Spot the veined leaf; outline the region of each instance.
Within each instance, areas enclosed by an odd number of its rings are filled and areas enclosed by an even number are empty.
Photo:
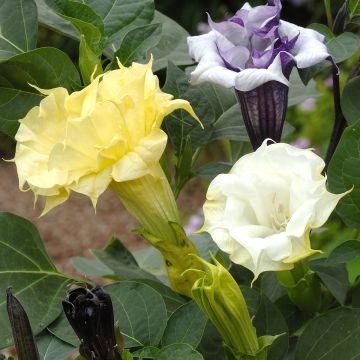
[[[36,228],[28,221],[17,216],[7,213],[0,213],[0,321],[1,325],[0,330],[0,348],[10,346],[12,342],[11,330],[6,311],[5,296],[5,289],[11,285],[13,293],[21,303],[27,313],[34,334],[38,334],[41,331],[59,315],[61,311],[61,301],[65,294],[67,284],[71,278],[58,272],[47,254]]]
[[[34,0],[16,0],[6,1],[0,1],[0,61],[5,60],[19,54],[32,50],[36,47],[37,35],[37,9]]]

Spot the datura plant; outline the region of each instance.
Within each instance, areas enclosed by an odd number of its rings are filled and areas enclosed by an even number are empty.
[[[360,73],[359,2],[254,0],[247,3],[214,2],[210,10],[203,1],[178,7],[174,15],[164,1],[157,2],[166,15],[155,9],[154,0],[82,0],[3,0],[0,5],[0,153],[1,159],[0,226],[0,359],[103,360],[166,359],[207,360],[351,360],[359,356],[358,326],[360,322],[360,150]],[[102,213],[106,190],[125,207],[115,211],[108,202],[108,217],[120,227],[129,228],[123,221],[132,217],[137,224],[124,242],[114,234],[111,239],[99,239],[95,230],[107,228],[98,216],[90,220],[81,208],[74,209],[68,199],[75,193],[88,199],[88,208]],[[130,251],[125,245],[140,235],[140,249]],[[44,245],[54,254],[53,247],[64,256],[54,264]],[[79,248],[84,241],[94,241],[90,254]],[[34,209],[26,205],[26,191],[34,196]],[[200,20],[179,24],[171,18]],[[69,252],[79,255],[62,261]],[[189,34],[185,27],[199,31]]]

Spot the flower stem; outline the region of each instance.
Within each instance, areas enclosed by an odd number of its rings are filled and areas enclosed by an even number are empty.
[[[331,10],[331,5],[330,0],[324,0],[324,3],[327,20],[328,26],[331,30],[333,26],[333,20]]]
[[[325,161],[326,166],[325,167],[324,172],[326,172],[328,166],[333,155],[340,140],[342,134],[347,125],[346,121],[341,109],[340,98],[340,88],[339,77],[337,68],[333,67],[333,71],[332,76],[333,80],[334,102],[335,119],[334,124],[333,131],[331,137],[330,143],[326,154]]]

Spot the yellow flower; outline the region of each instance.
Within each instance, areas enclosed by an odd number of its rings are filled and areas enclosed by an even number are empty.
[[[39,105],[30,110],[21,123],[16,135],[17,145],[15,158],[19,179],[19,185],[22,190],[27,185],[34,193],[36,199],[39,195],[47,197],[43,214],[65,201],[73,191],[89,196],[95,207],[99,197],[112,182],[116,184],[126,183],[151,176],[164,183],[164,175],[159,166],[158,162],[166,146],[167,136],[160,128],[164,117],[176,109],[184,109],[197,119],[190,104],[184,100],[172,100],[173,96],[160,91],[158,79],[151,71],[152,59],[148,64],[144,65],[135,63],[129,67],[120,66],[118,70],[110,71],[96,78],[91,84],[80,91],[69,94],[65,88],[57,88],[48,90],[38,89],[45,97]],[[174,203],[172,195],[168,195],[170,203]],[[177,210],[169,210],[175,213],[176,218]]]

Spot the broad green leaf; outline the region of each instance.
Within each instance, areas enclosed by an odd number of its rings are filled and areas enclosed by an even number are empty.
[[[156,277],[151,274],[140,268],[132,254],[126,249],[119,239],[113,237],[105,247],[103,250],[97,250],[93,249],[91,251],[96,257],[99,260],[113,271],[116,276],[120,279],[138,279],[145,278],[149,279],[156,280]]]
[[[329,40],[335,37],[335,36],[331,29],[327,26],[323,24],[319,23],[313,23],[308,26],[308,28],[312,29],[320,33],[325,36],[327,40]]]
[[[224,349],[223,345],[223,341],[220,335],[214,325],[209,321],[208,321],[205,328],[203,337],[197,349],[203,356],[207,360],[217,360],[224,359],[225,357]]]
[[[299,338],[296,350],[295,360],[324,360],[355,359],[360,357],[360,344],[359,340],[360,330],[360,309],[353,309],[344,307],[330,311],[310,321]]]
[[[141,279],[136,282],[140,282],[148,285],[158,292],[163,298],[163,299],[165,303],[168,314],[168,316],[170,316],[180,307],[185,304],[185,299],[181,296],[165,285],[161,282],[147,279]]]
[[[78,347],[80,344],[79,338],[78,338],[73,329],[70,325],[63,311],[60,316],[53,322],[47,327],[47,329],[50,333],[63,342],[64,342],[74,347]]]
[[[195,234],[191,234],[189,235],[189,239],[194,243],[198,250],[201,258],[202,258],[208,261],[212,261],[211,259],[211,255],[216,255],[216,254],[219,250],[218,246],[217,245],[213,240],[210,234],[206,232],[201,232],[203,233]]]
[[[74,352],[76,348],[60,340],[46,331],[44,331],[36,337],[39,352],[41,360],[64,360],[69,355]]]
[[[78,39],[79,36],[77,31],[71,23],[58,15],[55,12],[47,3],[46,5],[46,0],[35,0],[37,6],[39,22],[44,26],[52,30],[62,34],[73,39]]]
[[[256,328],[258,337],[268,335],[276,336],[277,335],[284,334],[276,339],[272,345],[268,348],[267,355],[267,360],[278,360],[283,358],[287,352],[289,339],[288,338],[288,328],[283,316],[279,310],[264,294],[260,294],[256,291],[248,287],[240,287],[246,300],[251,316],[255,315],[253,323]]]
[[[0,64],[0,130],[10,136],[14,136],[19,125],[18,120],[25,116],[29,110],[40,102],[42,95],[35,89],[31,85],[46,89],[58,87],[64,87],[71,90],[80,83],[78,72],[68,56],[63,52],[55,48],[40,48],[23,54],[17,55]]]
[[[309,264],[311,269],[317,274],[326,286],[341,305],[344,305],[349,287],[348,273],[346,269],[345,264],[329,264],[326,259],[322,259],[318,260],[312,261]]]
[[[58,87],[64,87],[71,91],[76,86],[80,85],[79,74],[68,55],[57,48],[45,47],[15,56],[8,60],[0,64],[0,87],[14,89],[31,92],[38,94],[37,90],[32,87],[31,85],[46,89]]]
[[[162,27],[160,23],[151,24],[137,27],[127,32],[122,41],[119,48],[116,52],[114,56],[114,65],[117,69],[117,61],[116,59],[117,57],[124,66],[129,66],[133,62],[137,62],[144,63],[148,58],[149,53],[149,49],[154,46],[158,43],[161,37],[161,27]]]
[[[61,301],[65,295],[66,287],[69,282],[69,277],[58,272],[47,254],[36,228],[28,221],[15,215],[7,213],[0,213],[0,323],[2,324],[0,328],[0,348],[6,347],[12,344],[12,338],[10,326],[6,310],[5,297],[5,291],[7,287],[11,286],[14,294],[22,304],[29,318],[34,334],[37,334],[45,328],[50,323],[58,317],[61,311]]]
[[[95,55],[99,55],[103,49],[103,44],[104,24],[101,17],[89,6],[80,2],[68,0],[61,1],[53,0],[45,0],[47,5],[49,6],[59,15],[70,22],[85,39],[88,46]]]
[[[191,301],[178,308],[178,310],[173,313],[169,319],[162,338],[162,346],[178,343],[185,343],[197,348],[202,338],[208,319],[195,302]]]
[[[349,3],[350,17],[354,17],[355,16],[360,15],[360,0],[349,0]]]
[[[203,360],[203,356],[189,345],[187,344],[171,344],[161,349],[158,353],[155,359],[158,360],[185,360],[183,359],[190,360]]]
[[[167,318],[167,313],[164,301],[160,294],[148,285],[134,281],[123,281],[105,286],[105,289],[111,297],[113,303],[115,322],[116,320],[124,337],[125,347],[128,348],[142,346],[158,346],[166,326]]]
[[[36,46],[37,36],[37,9],[34,0],[12,0],[10,1],[4,0],[0,2],[0,61],[5,60],[13,56],[33,50]]]
[[[360,76],[357,76],[349,81],[346,85],[343,91],[341,99],[341,108],[344,115],[349,125],[356,123],[355,122],[360,120],[360,101],[359,103],[360,95]]]
[[[113,275],[114,273],[112,269],[111,269],[98,259],[90,259],[83,257],[72,257],[71,260],[72,265],[74,266],[77,272],[86,276],[106,277],[106,275]]]
[[[19,125],[18,120],[21,119],[25,116],[29,109],[39,104],[39,103],[43,97],[42,95],[20,90],[8,88],[4,88],[0,87],[0,132],[1,132],[13,138],[15,136],[17,129]]]
[[[204,165],[198,168],[196,171],[197,176],[203,177],[204,178],[209,181],[211,181],[219,174],[225,174],[229,172],[233,165],[233,164],[225,162],[220,162],[216,163],[212,163]]]
[[[340,193],[353,189],[348,195],[341,199],[337,207],[337,212],[346,224],[350,227],[360,228],[360,123],[359,121],[345,129],[338,146],[329,165],[328,172],[328,181],[330,191],[334,193]]]
[[[141,268],[150,273],[160,280],[165,284],[169,284],[167,273],[161,253],[155,248],[151,246],[147,246],[141,249],[133,251],[132,254],[135,258],[140,267]]]
[[[188,134],[191,138],[191,142],[194,149],[206,144],[212,139],[215,124],[219,117],[236,102],[234,92],[230,89],[225,89],[219,86],[211,84],[203,84],[194,86],[190,86],[187,75],[174,64],[168,63],[166,82],[162,90],[173,95],[177,98],[189,100],[195,112],[201,120],[204,126],[203,130],[196,121],[192,117],[182,110],[176,111],[166,118],[164,127],[170,138],[178,154]]]
[[[126,0],[82,0],[83,3],[91,7],[103,20],[105,29],[105,33],[108,37],[107,44],[108,49],[106,54],[111,55],[118,49],[123,38],[127,32],[139,26],[150,24],[154,16],[154,4],[153,0],[134,0],[130,1]]]
[[[348,241],[343,243],[339,246],[335,248],[327,259],[327,263],[332,264],[343,264],[348,262],[356,258],[360,257],[360,241],[354,240],[350,240]]]
[[[182,65],[189,65],[193,63],[193,61],[188,53],[187,40],[189,33],[176,22],[158,11],[155,11],[155,14],[153,22],[162,24],[162,35],[160,40],[156,47],[152,49],[148,52],[153,54],[155,62],[153,66],[153,71],[155,72],[163,68],[167,67],[169,61],[179,66]]]
[[[360,44],[360,40],[358,36],[354,34],[349,32],[344,32],[346,33],[341,34],[337,37],[330,40],[326,44],[329,52],[333,57],[336,63],[339,63],[351,57],[355,52],[359,50]]]
[[[274,272],[265,272],[261,274],[260,291],[261,293],[266,295],[268,299],[272,302],[276,301],[287,293],[286,289],[282,286],[280,285]]]

